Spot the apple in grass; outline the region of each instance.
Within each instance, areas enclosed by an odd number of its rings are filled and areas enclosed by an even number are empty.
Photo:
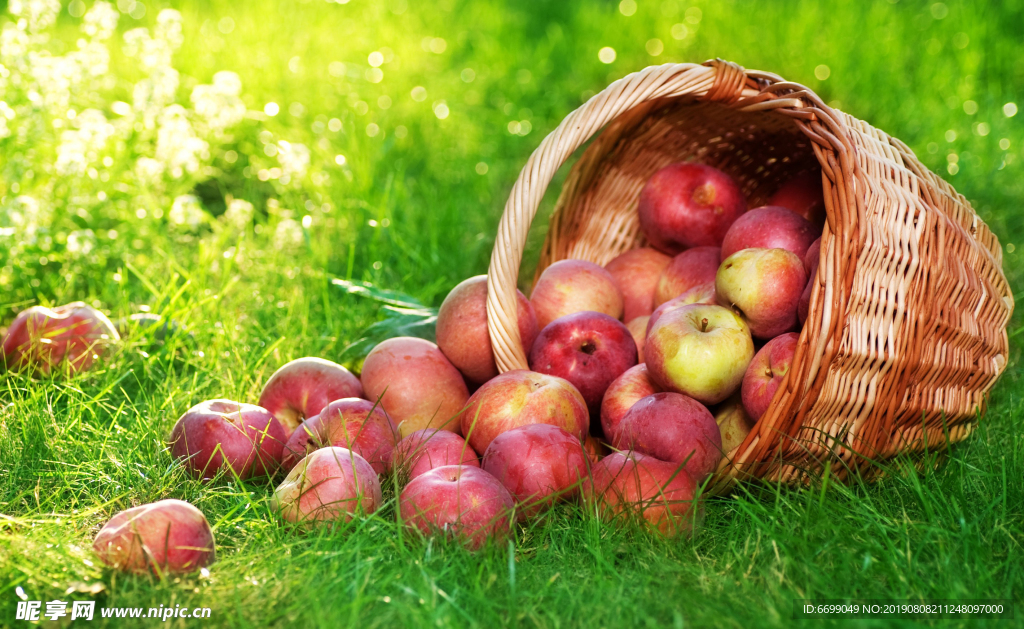
[[[529,365],[534,371],[564,378],[580,392],[588,407],[591,417],[599,414],[601,401],[607,388],[618,376],[637,363],[638,351],[632,335],[625,325],[610,316],[595,312],[579,312],[558,318],[541,331],[529,355]]]
[[[650,315],[654,307],[653,298],[661,273],[673,258],[652,248],[643,247],[624,252],[605,265],[605,269],[609,272],[623,296],[624,304],[623,320],[628,322],[638,317]]]
[[[110,320],[101,312],[83,302],[74,302],[53,308],[34,306],[20,313],[8,328],[2,344],[2,360],[0,366],[12,370],[29,368],[39,375],[44,376],[66,364],[71,373],[89,370],[112,345],[120,340],[118,333]]]
[[[642,233],[655,249],[674,255],[685,249],[706,246],[719,247],[729,227],[747,208],[745,197],[736,182],[728,175],[714,167],[693,163],[673,163],[659,170],[647,182],[641,192],[638,204],[639,222]]]
[[[644,363],[644,348],[646,337],[646,333],[650,316],[641,316],[635,318],[627,323],[626,326],[632,337],[636,346],[638,355],[637,362]]]
[[[694,304],[664,313],[647,334],[646,363],[651,379],[664,390],[686,395],[706,405],[715,404],[727,398],[737,389],[754,354],[753,342],[747,325],[739,315],[729,309],[717,305]]]
[[[798,333],[788,333],[779,336],[766,343],[757,353],[746,371],[742,385],[742,398],[744,409],[754,422],[761,418],[768,408],[775,394],[790,369],[797,348],[799,337]]]
[[[399,337],[386,340],[376,346],[365,359],[361,376],[364,389],[370,399],[379,401],[385,412],[395,421],[402,437],[426,428],[459,431],[458,415],[464,408],[469,396],[466,384],[461,374],[435,344],[423,339],[410,337]]]
[[[515,505],[513,498],[499,480],[481,468],[458,465],[449,465],[432,469],[411,480],[401,492],[399,500],[399,514],[404,525],[425,535],[452,535],[474,550],[480,548],[489,540],[505,540],[511,533],[511,513]]]
[[[581,260],[562,260],[552,264],[543,271],[534,286],[530,298],[536,313],[538,329],[542,329],[557,318],[570,314],[583,311],[601,312],[617,319],[622,317],[624,309],[623,297],[612,275],[605,269],[593,263]]]
[[[803,261],[793,253],[784,249],[766,249],[754,248],[741,250],[725,260],[719,270],[716,279],[717,298],[720,303],[741,313],[748,324],[752,335],[760,339],[771,339],[794,328],[797,324],[799,300],[807,281]]]
[[[212,563],[215,558],[213,531],[203,513],[190,503],[175,499],[165,499],[122,511],[113,516],[101,529],[94,540],[93,549],[103,563],[117,570],[139,574],[151,573],[160,576],[170,574],[184,574],[194,572]]]
[[[191,475],[197,478],[210,479],[223,470],[229,475],[236,475],[241,479],[275,473],[280,465],[286,437],[285,432],[278,420],[266,410],[258,406],[220,399],[203,402],[187,410],[174,425],[169,438],[171,455],[182,462]]]
[[[500,375],[481,386],[469,400],[461,417],[462,433],[471,447],[477,452],[485,452],[492,441],[502,433],[522,425],[543,423],[558,426],[582,440],[588,433],[590,421],[586,403],[577,389],[565,379],[558,377],[526,370],[513,370]]]
[[[363,457],[378,474],[385,472],[389,467],[393,449],[397,440],[397,430],[385,413],[376,404],[360,398],[347,398],[331,402],[318,414],[304,421],[292,434],[285,445],[282,466],[286,471],[291,469],[303,458],[316,449],[331,446],[343,447]]]
[[[358,515],[373,513],[384,502],[377,474],[369,463],[361,456],[347,449],[339,447],[326,447],[315,450],[299,461],[277,488],[270,502],[271,508],[279,513],[284,520],[295,523],[309,523],[339,521],[348,522]]]
[[[359,380],[343,366],[330,361],[314,357],[304,357],[286,363],[273,374],[264,386],[259,398],[258,405],[268,410],[279,420],[289,437],[302,421],[317,414],[332,401],[339,399],[364,396],[363,388]]]
[[[820,238],[818,238],[809,248],[804,258],[804,266],[807,271],[807,276],[808,280],[800,297],[798,305],[798,319],[801,325],[805,323],[809,313],[809,305],[814,283],[817,279],[817,275],[820,259]]]
[[[738,251],[751,248],[776,248],[785,249],[792,252],[802,259],[813,242],[820,236],[821,230],[791,210],[778,206],[763,206],[749,211],[736,220],[727,232],[721,248],[721,261]]]
[[[685,465],[686,470],[695,482],[701,483],[716,469],[722,453],[721,434],[713,416],[707,408],[692,398],[676,393],[662,392],[653,394],[640,400],[630,408],[620,422],[615,447],[621,450],[634,450],[661,460]]]
[[[486,300],[488,291],[486,274],[464,280],[447,295],[438,312],[436,327],[437,346],[468,381],[480,385],[498,374],[488,329]],[[525,296],[517,290],[518,327],[523,348],[528,353],[538,333],[537,321],[533,306]]]
[[[685,306],[695,304],[702,304],[713,305],[717,304],[716,292],[714,281],[696,286],[688,290],[681,295],[670,300],[658,306],[652,314],[647,323],[646,335],[661,316],[666,312],[678,309]]]
[[[822,173],[818,168],[797,176],[784,183],[768,201],[768,205],[781,206],[789,209],[806,219],[819,228],[823,226],[826,220],[826,213],[824,201],[822,181]]]
[[[742,403],[741,396],[735,395],[719,406],[715,414],[715,420],[718,425],[721,435],[723,454],[729,454],[744,441],[756,422],[747,415]]]
[[[600,416],[603,433],[609,443],[614,444],[618,443],[619,426],[624,416],[637,402],[646,397],[662,391],[661,387],[654,382],[651,378],[646,364],[639,364],[624,372],[614,381],[609,386],[603,398],[600,411]]]
[[[655,309],[668,301],[681,295],[698,286],[714,282],[716,273],[720,264],[720,247],[698,247],[683,252],[674,257],[671,262],[664,270],[659,278],[654,299]]]
[[[480,467],[477,453],[466,442],[461,436],[449,431],[433,429],[424,429],[413,433],[403,438],[395,447],[392,454],[391,467],[397,472],[406,474],[409,480],[438,467],[449,465],[460,465],[474,467]]]

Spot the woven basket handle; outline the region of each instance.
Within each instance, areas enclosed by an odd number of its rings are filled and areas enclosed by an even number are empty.
[[[775,102],[764,102],[754,98],[761,95],[756,79],[772,81],[778,77],[764,73],[748,73],[736,64],[717,59],[703,64],[671,64],[649,67],[616,81],[565,118],[560,125],[545,138],[526,163],[513,187],[501,218],[488,271],[487,318],[493,350],[499,372],[529,367],[519,334],[516,290],[519,270],[531,225],[547,187],[557,171],[570,156],[593,135],[618,116],[641,104],[661,98],[691,96],[698,100],[734,104],[742,98],[757,100],[751,108],[793,106],[792,99],[779,99]]]

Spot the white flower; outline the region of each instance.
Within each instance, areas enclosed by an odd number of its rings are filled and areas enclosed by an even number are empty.
[[[89,229],[75,231],[69,234],[67,238],[66,248],[69,253],[77,257],[87,255],[96,246],[96,238],[93,230]]]
[[[278,150],[277,157],[282,169],[282,178],[286,177],[291,178],[300,178],[304,176],[310,164],[310,151],[305,145],[298,143],[292,143],[282,140],[277,143]]]
[[[76,116],[75,122],[79,125],[77,130],[64,131],[61,135],[61,142],[58,148],[55,168],[59,175],[84,175],[89,165],[97,160],[99,152],[103,150],[109,137],[115,133],[115,129],[106,119],[102,112],[95,109],[86,109]]]
[[[180,178],[185,172],[194,173],[200,169],[200,160],[208,159],[208,143],[195,136],[190,123],[187,118],[187,112],[182,106],[174,104],[165,108],[161,114],[157,136],[156,159],[162,162],[173,178]]]
[[[119,13],[109,2],[101,1],[97,1],[84,16],[84,23],[81,29],[88,35],[97,40],[105,40],[110,38],[116,29],[119,17]]]
[[[35,241],[36,232],[40,229],[49,225],[51,212],[49,208],[40,204],[38,200],[28,195],[22,195],[15,198],[6,204],[0,206],[0,235],[7,236],[14,235],[19,244],[31,243]]]
[[[125,43],[124,51],[126,55],[138,59],[144,70],[151,72],[159,68],[166,68],[170,66],[174,48],[169,42],[159,37],[155,38],[150,36],[148,29],[140,27],[125,32],[123,36]]]
[[[207,218],[207,214],[200,204],[198,198],[192,195],[182,195],[175,198],[169,213],[168,217],[172,224],[179,226],[186,227],[191,230],[197,229]]]
[[[140,183],[151,186],[158,185],[164,172],[164,167],[163,163],[155,159],[148,157],[142,157],[137,160],[135,167],[135,174]]]
[[[286,249],[292,249],[302,244],[304,237],[303,230],[300,223],[290,218],[282,218],[275,229],[275,242],[277,246]]]
[[[179,48],[183,44],[182,21],[182,16],[177,10],[171,9],[164,9],[157,15],[157,24],[155,28],[155,34],[157,38],[165,42],[173,49]]]
[[[11,132],[7,123],[15,118],[16,112],[5,102],[0,100],[0,139],[10,136]]]
[[[240,122],[244,117],[246,109],[239,96],[241,89],[241,81],[236,73],[228,71],[222,71],[215,74],[211,85],[199,85],[194,88],[191,97],[196,113],[205,120],[209,127],[214,130],[224,130]]]
[[[157,116],[163,109],[174,101],[179,82],[179,75],[177,71],[169,67],[156,69],[148,78],[140,80],[133,89],[133,110],[143,114],[143,122],[147,129],[155,126]]]
[[[223,216],[223,220],[237,229],[242,229],[248,227],[252,220],[254,215],[254,206],[250,203],[242,199],[232,199],[228,202],[226,211]]]
[[[11,14],[25,19],[30,32],[38,32],[47,28],[54,23],[61,9],[60,0],[9,0],[8,9]]]

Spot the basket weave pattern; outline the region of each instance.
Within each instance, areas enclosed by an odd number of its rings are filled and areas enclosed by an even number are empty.
[[[529,228],[551,179],[573,152],[603,128],[570,171],[556,204],[536,274],[554,261],[571,258],[605,264],[620,253],[643,244],[636,209],[642,186],[655,171],[674,161],[698,161],[724,170],[738,181],[752,208],[763,204],[782,182],[804,171],[820,167],[828,217],[822,239],[821,260],[807,318],[791,368],[770,407],[742,444],[725,456],[712,482],[713,491],[725,491],[738,477],[797,483],[828,465],[840,480],[856,469],[870,477],[878,468],[870,464],[901,452],[940,447],[967,438],[984,409],[987,394],[1006,365],[1008,346],[1006,328],[1014,303],[1002,266],[1000,243],[967,202],[948,183],[926,169],[903,143],[862,121],[828,107],[810,89],[765,72],[750,71],[716,59],[703,65],[673,64],[651,67],[618,80],[571,114],[536,148],[514,185],[501,219],[489,269],[488,323],[499,371],[528,367],[518,333],[515,291]]]

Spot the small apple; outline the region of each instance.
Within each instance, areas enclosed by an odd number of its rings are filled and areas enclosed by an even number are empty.
[[[601,423],[604,436],[612,444],[617,443],[620,423],[626,414],[637,402],[646,397],[662,390],[650,377],[646,364],[639,364],[622,373],[608,388],[603,399],[600,412]]]
[[[111,321],[101,312],[82,302],[74,302],[53,308],[34,306],[20,313],[11,324],[3,341],[0,366],[12,370],[29,368],[39,375],[44,376],[65,363],[72,373],[89,370],[112,345],[121,339]]]
[[[819,228],[824,225],[826,218],[822,181],[822,173],[819,169],[815,169],[797,176],[783,184],[769,200],[768,205],[786,207],[806,219]]]
[[[312,452],[296,464],[277,488],[271,500],[271,508],[279,513],[284,520],[295,523],[311,523],[323,521],[350,521],[358,514],[371,514],[383,504],[381,489],[377,475],[369,463],[360,455],[340,447],[325,447]]]
[[[749,417],[744,409],[740,396],[734,395],[719,407],[715,415],[715,420],[719,427],[721,435],[723,454],[729,454],[743,442],[755,425],[755,421]]]
[[[633,339],[637,349],[638,356],[637,363],[644,363],[644,347],[646,339],[646,332],[650,316],[641,316],[633,319],[626,324],[627,329],[630,333]]]
[[[797,310],[800,296],[804,289],[807,281],[802,259],[786,249],[762,249],[754,248],[741,250],[725,260],[718,272],[716,280],[717,298],[721,304],[730,307],[743,315],[753,336],[760,339],[770,339],[794,328],[798,318]]]
[[[608,385],[629,368],[637,364],[638,354],[636,345],[629,330],[619,321],[605,314],[594,312],[580,312],[558,318],[543,329],[539,335],[529,356],[529,364],[534,371],[564,378],[578,390],[587,404],[590,414],[597,415],[600,409],[600,404]]]
[[[696,483],[701,483],[716,469],[722,454],[722,445],[720,431],[710,411],[694,399],[677,393],[661,392],[645,397],[634,404],[621,420],[615,447],[621,450],[633,450],[662,460],[686,465],[686,470]]]
[[[360,398],[346,398],[331,402],[318,414],[304,421],[292,434],[285,446],[281,467],[290,471],[300,460],[319,448],[336,446],[348,449],[366,459],[377,474],[387,471],[397,437],[397,430],[385,413],[373,403]]]
[[[708,283],[698,285],[688,290],[679,296],[669,300],[657,307],[648,320],[645,335],[646,336],[660,317],[666,312],[680,308],[688,305],[697,304],[717,305],[715,285],[713,281]]]
[[[437,346],[469,382],[480,385],[498,374],[488,329],[486,301],[488,292],[486,274],[466,279],[451,290],[438,311],[436,326]],[[538,332],[536,316],[532,303],[517,289],[518,326],[523,349],[528,354]]]
[[[160,576],[168,574],[183,574],[196,571],[212,563],[215,557],[214,540],[212,530],[203,513],[190,503],[174,499],[165,499],[119,512],[102,527],[94,540],[93,549],[103,563],[117,570],[139,574],[152,573]]]
[[[538,328],[542,329],[559,317],[583,311],[601,312],[617,319],[621,318],[624,310],[623,296],[616,285],[613,276],[605,269],[593,263],[581,260],[562,260],[552,264],[543,271],[533,288],[531,300],[536,313]]]
[[[476,467],[449,465],[432,469],[411,480],[401,493],[399,501],[400,518],[405,525],[425,535],[441,533],[453,535],[472,549],[478,549],[490,539],[505,540],[511,533],[510,514],[515,505],[513,498],[501,483],[490,474]]]
[[[709,166],[693,163],[675,163],[662,168],[651,177],[641,191],[638,208],[641,231],[654,248],[673,255],[685,249],[704,246],[720,246],[729,227],[747,208],[745,197],[736,182],[724,172]]]
[[[743,405],[749,416],[756,422],[766,412],[777,390],[781,385],[791,366],[798,344],[799,334],[787,333],[772,339],[759,350],[751,362],[745,374],[742,385],[742,397]]]
[[[447,465],[460,465],[474,467],[480,467],[477,453],[458,435],[449,431],[433,429],[424,429],[413,433],[402,439],[393,450],[391,467],[398,472],[406,472],[409,481],[430,470]]]
[[[778,206],[765,206],[748,211],[733,223],[726,235],[721,248],[721,261],[738,251],[751,248],[781,248],[792,252],[802,259],[813,241],[819,237],[821,230],[816,228],[807,220],[787,208]]]
[[[694,304],[664,313],[647,335],[646,361],[651,379],[665,390],[687,395],[704,404],[715,404],[727,398],[737,389],[754,354],[754,347],[748,327],[740,316],[728,309],[716,305]]]
[[[811,295],[814,284],[817,280],[817,272],[820,260],[820,238],[818,238],[809,248],[804,258],[804,266],[807,271],[808,281],[800,297],[798,305],[798,319],[801,325],[805,323],[809,313],[809,307]]]
[[[172,430],[169,439],[171,455],[182,462],[183,466],[196,478],[211,479],[222,469],[242,479],[275,473],[280,465],[285,441],[285,432],[278,420],[266,410],[258,406],[221,399],[216,399],[200,403],[187,410],[178,420]]]
[[[386,413],[395,420],[402,437],[425,428],[438,428],[457,432],[459,427],[457,418],[468,400],[469,392],[461,374],[435,345],[427,340],[410,337],[399,337],[386,340],[376,346],[365,359],[361,376],[364,389],[371,400],[378,400]]]
[[[719,248],[707,246],[689,249],[675,256],[659,277],[654,299],[654,307],[656,308],[668,301],[683,294],[697,286],[709,283],[713,283],[721,261]]]
[[[318,414],[333,400],[354,397],[364,397],[363,388],[359,380],[343,366],[320,358],[306,357],[290,361],[278,369],[265,384],[259,398],[258,404],[273,414],[281,423],[288,437],[304,419]]]
[[[653,299],[660,275],[672,259],[670,257],[652,248],[642,247],[624,252],[605,265],[605,269],[610,273],[624,300],[623,320],[628,322],[638,317],[650,315],[654,308]]]

